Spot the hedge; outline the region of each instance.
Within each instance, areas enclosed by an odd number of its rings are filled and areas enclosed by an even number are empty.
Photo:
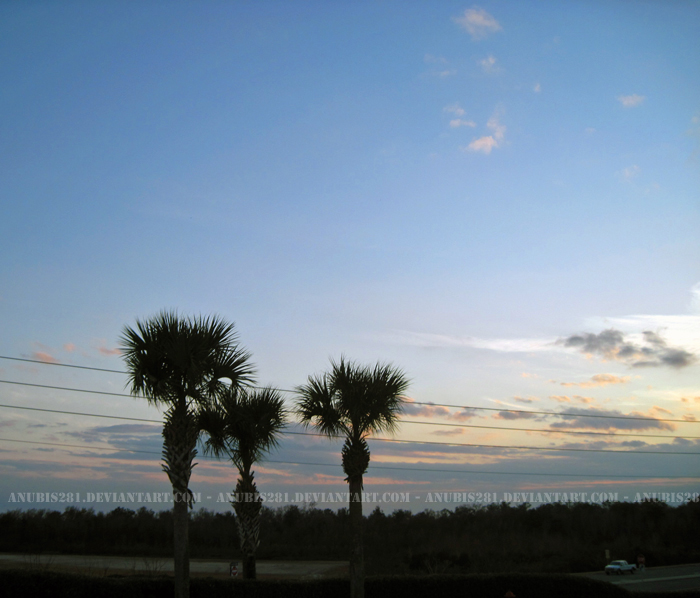
[[[373,577],[367,579],[365,589],[366,598],[422,598],[429,597],[452,598],[502,598],[509,590],[518,598],[691,598],[700,598],[700,592],[646,592],[632,593],[616,585],[579,576],[530,574],[501,574],[497,575],[448,575]],[[32,571],[24,569],[0,570],[0,598],[139,598],[172,598],[174,592],[172,577],[132,576],[116,576],[98,577],[48,571]],[[190,598],[318,598],[350,596],[348,579],[290,580],[226,580],[196,577],[191,579]]]

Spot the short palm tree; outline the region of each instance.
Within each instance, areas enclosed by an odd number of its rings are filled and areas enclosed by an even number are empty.
[[[341,358],[339,362],[331,361],[331,370],[320,376],[309,376],[307,384],[297,388],[298,397],[297,412],[302,423],[307,426],[311,425],[330,438],[340,436],[346,438],[342,450],[342,465],[349,485],[350,499],[349,509],[352,540],[350,567],[351,598],[362,598],[364,594],[364,568],[362,534],[362,500],[363,476],[369,465],[370,453],[366,439],[371,433],[394,432],[403,406],[404,394],[408,387],[409,382],[403,371],[391,365],[378,363],[374,366],[361,366]]]
[[[269,388],[253,391],[231,388],[220,396],[215,404],[201,414],[201,427],[209,436],[205,444],[205,450],[219,457],[224,456],[229,457],[239,473],[232,505],[234,509],[241,550],[243,554],[243,578],[256,579],[256,564],[255,553],[259,543],[260,515],[262,499],[258,493],[252,469],[252,465],[278,444],[280,434],[285,425],[286,411],[279,391]]]
[[[120,348],[128,370],[128,384],[133,395],[145,397],[151,403],[165,408],[163,434],[163,468],[172,484],[174,504],[173,508],[175,593],[175,598],[189,598],[188,510],[193,507],[193,496],[189,484],[200,430],[198,416],[199,411],[231,386],[238,387],[252,382],[253,368],[250,363],[250,354],[239,347],[233,325],[215,316],[191,318],[183,318],[174,312],[163,311],[154,317],[143,321],[137,320],[135,328],[125,327],[122,334]]]

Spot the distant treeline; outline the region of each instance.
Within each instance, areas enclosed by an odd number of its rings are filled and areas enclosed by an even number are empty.
[[[603,569],[607,548],[612,559],[625,559],[634,563],[638,554],[645,554],[647,566],[700,562],[700,503],[692,502],[673,507],[657,500],[636,503],[618,502],[598,504],[578,503],[555,503],[538,506],[501,504],[459,506],[452,510],[416,512],[401,510],[386,515],[378,508],[365,518],[366,565],[370,574],[410,572],[462,573],[537,572],[573,572]],[[43,510],[11,511],[0,515],[0,552],[91,554],[170,557],[172,553],[172,515],[170,511],[153,512],[145,508],[134,511],[120,507],[108,513],[70,507],[63,512]],[[347,560],[349,552],[349,519],[347,509],[335,510],[293,506],[262,510],[259,559]],[[233,514],[198,510],[191,515],[190,538],[191,557],[234,559],[240,558]]]

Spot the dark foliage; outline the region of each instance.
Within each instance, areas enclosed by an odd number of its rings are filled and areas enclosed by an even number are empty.
[[[483,507],[461,506],[452,511],[426,511],[415,514],[401,510],[386,514],[377,509],[365,518],[365,549],[368,574],[407,573],[418,574],[511,573],[561,573],[603,570],[606,548],[613,558],[634,562],[638,553],[645,554],[648,567],[700,562],[700,503],[688,503],[674,508],[662,503],[643,502],[639,503],[577,504],[548,504],[535,508],[495,504]],[[172,527],[170,511],[153,512],[143,508],[136,511],[120,508],[105,514],[86,509],[67,508],[63,513],[43,510],[14,511],[0,514],[0,552],[90,554],[169,557],[172,553]],[[349,525],[347,508],[337,510],[290,506],[273,510],[264,507],[261,514],[261,545],[257,555],[262,559],[348,560],[349,548]],[[191,515],[190,538],[192,557],[241,560],[233,514],[198,510]]]
[[[433,596],[444,598],[501,598],[509,589],[519,598],[559,598],[563,596],[570,598],[630,598],[631,594],[626,590],[610,584],[576,576],[552,575],[505,574],[501,575],[398,577],[369,577],[366,582],[366,598],[407,598]],[[173,590],[173,578],[115,577],[91,577],[50,572],[29,572],[22,570],[0,571],[0,598],[91,598],[95,596],[102,598],[170,598]],[[267,581],[241,580],[234,581],[195,577],[191,582],[191,598],[228,598],[233,595],[239,598],[325,598],[329,596],[345,597],[349,595],[349,581],[340,579],[322,580]],[[634,594],[642,598],[699,598],[699,592],[652,593]]]

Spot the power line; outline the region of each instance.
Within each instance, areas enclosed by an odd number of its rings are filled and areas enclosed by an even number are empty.
[[[19,358],[0,355],[0,359],[10,360],[14,361],[32,363],[43,365],[48,365],[52,366],[65,367],[77,369],[88,370],[112,373],[126,374],[126,372],[119,370],[115,370],[109,369],[75,365],[56,362],[43,361],[24,358]]]
[[[0,404],[0,408],[8,408],[32,411],[44,412],[62,414],[90,417],[135,421],[154,423],[162,423],[162,420],[154,420],[128,417],[96,414],[49,409],[32,407]]]
[[[582,477],[608,479],[613,478],[648,479],[698,479],[692,476],[663,476],[629,475],[574,474],[568,473],[564,474],[541,472],[503,472],[468,470],[454,470],[430,468],[418,468],[372,465],[373,469],[401,471],[422,471],[459,474],[515,475],[526,476],[573,477]],[[0,438],[0,441],[50,446],[66,448],[75,448],[87,450],[101,450],[113,452],[123,452],[158,455],[156,451],[146,451],[142,450],[78,445]],[[299,462],[272,460],[264,460],[259,464],[263,465],[267,463],[291,465],[336,467],[343,467],[339,464]],[[200,459],[217,460],[217,458],[199,454],[196,458]]]
[[[700,439],[700,437],[678,436],[613,432],[600,432],[551,429],[532,429],[512,427],[496,426],[486,426],[470,424],[458,424],[438,422],[430,422],[416,421],[401,419],[400,423],[456,427],[459,428],[469,428],[499,430],[546,433],[549,434],[565,434],[588,435],[617,436],[640,437],[674,439],[678,438],[683,439]]]
[[[57,390],[94,394],[131,398],[135,398],[134,396],[122,393],[115,393],[111,392],[72,388],[23,382],[0,380],[0,383],[15,385]]]
[[[49,446],[67,448],[71,448],[91,450],[101,450],[113,452],[123,452],[149,454],[160,454],[153,451],[149,451],[134,449],[124,449],[108,447],[101,447],[81,445],[77,445],[62,443],[57,443],[25,440],[0,438],[0,441],[5,442],[10,442],[26,444],[33,444],[45,446]]]
[[[700,455],[696,452],[629,450],[601,449],[590,449],[559,447],[536,447],[505,445],[488,445],[484,444],[413,440],[380,438],[375,437],[368,439],[374,441],[413,444],[424,444],[476,448],[489,448],[515,450],[538,450],[580,452],[622,453],[631,454],[654,454],[677,455]],[[65,414],[77,415],[82,416],[154,423],[162,423],[158,420],[155,420],[74,412],[7,405],[0,405],[0,407]],[[323,434],[304,432],[287,431],[283,434],[322,437],[328,437]],[[331,436],[331,438],[343,440],[343,436]]]
[[[414,421],[402,419],[401,423],[413,424],[456,427],[461,428],[470,428],[513,431],[534,432],[556,434],[591,435],[655,438],[674,439],[688,439],[693,440],[700,439],[700,437],[690,437],[662,435],[629,433],[603,432],[595,432],[564,430],[553,430],[531,429],[497,426],[483,426],[468,424],[456,424],[436,422],[430,422]],[[155,420],[78,412],[21,406],[0,404],[0,408],[9,408],[33,411],[101,418],[126,420],[153,423],[162,423],[162,420]]]
[[[646,437],[697,439],[699,437],[680,437],[660,435],[621,433],[588,432],[578,431],[527,429],[507,427],[489,426],[482,426],[471,424],[458,424],[438,422],[423,422],[401,419],[402,422],[426,425],[450,426],[454,427],[529,431],[547,433],[602,435],[610,435]],[[463,409],[474,409],[504,412],[539,414],[547,414],[568,417],[589,417],[609,419],[636,420],[659,422],[700,423],[696,421],[625,416],[607,416],[592,414],[569,414],[563,413],[500,409],[480,407],[459,407]],[[137,398],[137,396],[129,394],[58,386],[5,380],[0,380],[0,383],[14,385],[54,390],[128,398]],[[446,406],[429,403],[415,403],[411,404],[417,404],[437,406]]]
[[[432,407],[444,407],[453,409],[490,411],[542,415],[552,415],[562,417],[584,417],[612,419],[634,420],[664,422],[689,423],[700,423],[700,420],[696,421],[681,419],[663,419],[650,417],[636,416],[589,414],[572,414],[564,412],[538,411],[470,406],[465,406],[427,402],[411,401],[410,405],[420,405]],[[56,362],[49,362],[24,358],[19,358],[0,355],[0,359],[2,359],[46,365],[56,366],[128,375],[125,371],[68,364]],[[64,390],[70,390],[78,392],[92,392],[96,394],[104,394],[115,396],[133,397],[133,395],[100,392],[38,385],[34,386]],[[295,390],[277,388],[278,391],[295,394]],[[0,380],[0,382],[13,384],[24,384]],[[252,386],[258,389],[262,387]],[[25,385],[32,386],[32,385],[24,383]]]
[[[465,443],[378,438],[371,438],[370,441],[477,448],[509,450],[538,450],[613,453],[681,455],[700,455],[700,453],[684,452],[570,448],[564,447],[539,447],[473,444]],[[671,479],[697,479],[684,476],[659,477],[639,475],[604,475],[509,472],[457,471],[445,469],[380,466],[373,465],[373,469],[382,469],[400,471],[431,471],[455,474],[517,475],[536,476],[623,478]],[[415,401],[410,404],[466,410],[479,410],[568,417],[592,417],[610,419],[624,419],[663,422],[694,423],[687,420],[659,419],[648,417],[620,416],[609,416],[594,414],[572,414],[552,412],[463,406],[419,402]],[[411,421],[403,419],[403,423],[469,428],[504,430],[529,432],[616,436],[630,436],[674,439],[682,437],[646,434],[529,429],[497,426],[482,426],[471,424],[458,424],[438,422]],[[0,405],[1,407],[91,417],[161,424],[160,420],[126,417],[8,405]],[[1,441],[69,448],[150,454],[156,455],[160,453],[150,451],[41,442],[0,438]],[[0,383],[71,392],[77,392],[129,398],[134,398],[134,395],[119,393],[1,380]],[[127,374],[123,371],[40,361],[0,356],[1,359],[112,373]],[[325,463],[306,463],[268,460],[267,463],[316,466],[339,466]],[[289,431],[285,434],[321,437],[325,435],[306,432],[295,432]],[[295,392],[285,389],[279,389],[285,392]],[[699,437],[684,437],[695,440]],[[201,454],[199,458],[208,458]]]
[[[574,414],[562,412],[538,411],[481,407],[460,406],[412,401],[409,405],[422,405],[436,407],[447,407],[455,409],[472,410],[481,410],[503,412],[542,415],[551,415],[563,417],[585,417],[611,419],[636,420],[662,422],[693,423],[700,423],[700,420],[696,421],[680,419],[662,419],[650,417],[632,416],[620,416],[596,414]]]

